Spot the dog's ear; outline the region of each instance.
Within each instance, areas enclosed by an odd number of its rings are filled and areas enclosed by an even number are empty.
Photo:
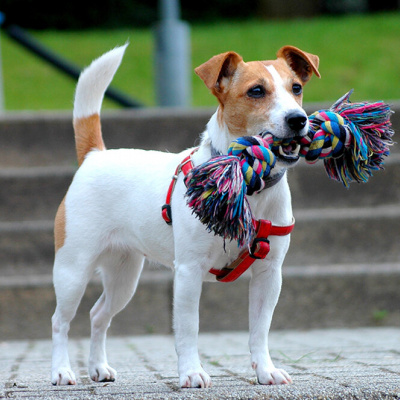
[[[319,62],[319,57],[315,55],[305,52],[293,46],[284,46],[278,51],[277,56],[279,58],[283,58],[290,67],[305,84],[311,77],[313,72],[320,79],[320,74],[318,70]]]
[[[230,78],[234,73],[239,63],[243,61],[242,57],[238,54],[234,52],[227,52],[215,56],[195,69],[195,73],[202,79],[208,88],[214,92],[220,92],[222,88],[221,84],[224,78]]]

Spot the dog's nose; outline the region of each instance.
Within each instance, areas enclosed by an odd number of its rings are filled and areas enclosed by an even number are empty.
[[[302,130],[306,125],[307,121],[307,117],[302,113],[298,112],[292,112],[286,116],[286,121],[289,127],[294,131],[298,132]]]

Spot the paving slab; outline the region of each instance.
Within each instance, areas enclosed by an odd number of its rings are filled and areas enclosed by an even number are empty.
[[[95,383],[90,380],[86,368],[90,340],[86,338],[71,340],[70,349],[72,365],[77,375],[77,386],[53,387],[50,382],[50,358],[51,344],[49,340],[13,341],[0,342],[0,361],[2,372],[0,376],[0,398],[33,399],[226,399],[400,399],[400,328],[359,328],[299,331],[273,331],[270,335],[270,345],[273,359],[278,367],[284,367],[293,379],[292,385],[276,386],[259,386],[251,367],[247,344],[248,336],[247,332],[223,332],[200,334],[199,345],[203,365],[213,378],[213,386],[209,389],[179,389],[173,335],[159,335],[111,337],[108,342],[110,364],[118,370],[118,379],[112,383]]]

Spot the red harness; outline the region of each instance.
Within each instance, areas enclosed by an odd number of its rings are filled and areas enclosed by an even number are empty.
[[[268,254],[270,250],[270,246],[268,236],[284,236],[290,234],[295,226],[294,217],[292,224],[287,226],[278,226],[272,225],[271,221],[262,219],[258,220],[253,219],[253,223],[256,229],[256,235],[248,249],[244,249],[240,254],[238,258],[229,265],[221,269],[212,268],[208,271],[215,275],[217,280],[221,282],[232,282],[242,275],[257,259],[264,259]],[[162,207],[162,216],[168,225],[172,225],[171,204],[171,198],[179,173],[182,172],[185,176],[194,166],[191,159],[192,154],[198,149],[196,148],[178,165],[169,187],[166,198],[166,202]]]

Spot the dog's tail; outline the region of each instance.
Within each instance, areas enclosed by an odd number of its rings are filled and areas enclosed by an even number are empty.
[[[105,150],[105,147],[102,136],[100,118],[100,112],[101,106],[105,92],[120,64],[126,48],[128,44],[111,50],[92,62],[81,74],[76,88],[74,104],[73,119],[77,157],[79,165],[82,164],[87,153],[94,149],[99,150]]]

